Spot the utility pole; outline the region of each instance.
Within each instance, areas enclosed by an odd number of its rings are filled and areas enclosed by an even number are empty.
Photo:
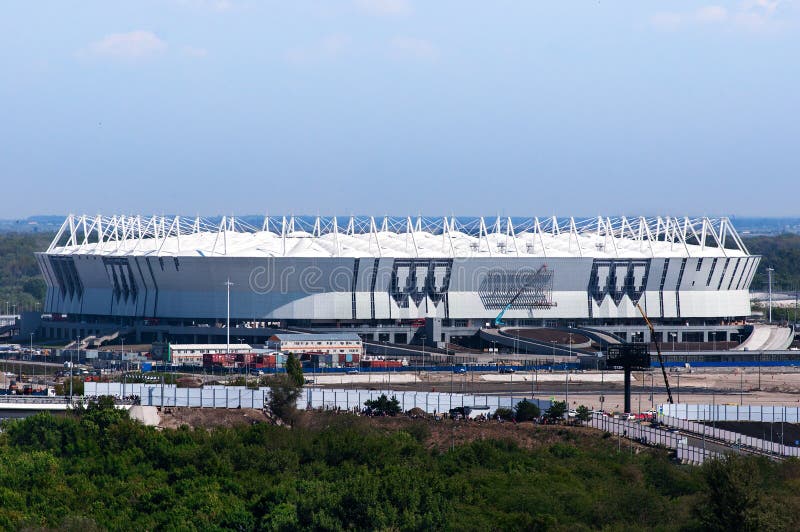
[[[70,397],[70,405],[74,404],[73,403],[73,372],[74,368],[73,355],[73,350],[70,350],[70,389],[69,393]],[[80,335],[78,335],[78,349],[80,349],[81,341]],[[80,350],[79,354],[78,358],[80,359]]]
[[[32,368],[32,372],[31,383],[33,386],[35,379],[35,367],[33,355],[33,340],[34,332],[30,333],[30,359]]]
[[[421,338],[422,342],[422,369],[420,370],[420,374],[421,376],[421,371],[424,370],[425,362],[425,342],[428,336],[424,335],[423,334]]]
[[[566,408],[565,415],[568,422],[569,419],[569,393],[568,382],[569,373],[567,364],[565,361],[565,400]]]
[[[771,267],[767,268],[768,276],[768,305],[769,303],[768,319],[769,323],[772,323],[772,274],[775,270]]]
[[[228,277],[225,283],[227,294],[226,324],[226,358],[229,358],[230,352],[230,287],[234,284],[231,283]]]
[[[742,370],[740,374],[740,406],[744,405],[743,404],[743,375],[744,370],[742,367]]]

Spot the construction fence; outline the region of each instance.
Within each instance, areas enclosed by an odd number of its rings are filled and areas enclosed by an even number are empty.
[[[796,423],[800,422],[800,407],[793,407],[770,405],[741,405],[719,404],[690,404],[681,403],[677,404],[660,404],[657,412],[666,416],[685,420],[720,421],[748,421],[772,423],[779,422]]]
[[[364,408],[364,401],[377,399],[383,394],[397,399],[403,412],[417,407],[428,413],[441,413],[457,407],[469,407],[485,409],[487,414],[492,414],[499,408],[511,408],[526,397],[520,396],[508,396],[429,392],[380,390],[353,390],[307,387],[298,401],[298,409],[327,409],[350,410]],[[134,395],[139,397],[142,406],[200,407],[205,408],[261,408],[269,398],[269,388],[250,389],[240,386],[207,386],[200,388],[180,388],[174,385],[88,382],[84,384],[84,395],[89,396],[113,396],[121,398]],[[542,410],[549,408],[551,401],[534,399]]]
[[[688,432],[728,444],[734,449],[740,449],[746,451],[755,451],[759,453],[793,457],[800,457],[800,441],[780,443],[771,440],[753,437],[715,427],[702,423],[693,422],[688,420],[665,416],[659,416],[659,420],[668,426],[676,428],[682,431]],[[769,429],[774,430],[773,434],[779,434],[780,427]]]
[[[613,418],[603,415],[594,415],[587,425],[594,428],[647,445],[663,446],[678,451],[677,455],[679,460],[694,464],[702,464],[705,460],[718,457],[720,453],[711,450],[689,445],[687,437],[676,432],[671,432],[667,430],[652,427],[647,424]]]

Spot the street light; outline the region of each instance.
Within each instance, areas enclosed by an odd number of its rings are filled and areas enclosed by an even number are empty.
[[[769,308],[768,319],[769,323],[772,323],[772,275],[775,270],[771,267],[767,268],[768,276],[768,296]]]
[[[422,344],[422,368],[424,371],[425,363],[425,343],[427,338],[424,334],[421,336]]]
[[[229,357],[230,353],[230,288],[233,284],[228,277],[225,284],[227,290],[226,325],[226,357]]]
[[[34,334],[32,331],[30,334],[30,359],[32,367],[32,372],[31,383],[34,384],[35,378],[35,366],[33,358],[33,338]]]

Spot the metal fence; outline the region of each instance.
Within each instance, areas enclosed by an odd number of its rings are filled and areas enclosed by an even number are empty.
[[[660,445],[678,451],[677,456],[679,460],[694,464],[702,464],[704,460],[720,456],[720,453],[706,449],[689,445],[686,437],[681,434],[630,421],[611,418],[603,415],[594,415],[588,423],[589,426],[648,445]]]
[[[762,453],[784,456],[800,457],[800,446],[789,444],[794,442],[780,443],[767,439],[753,437],[692,421],[665,416],[659,416],[659,420],[666,425],[685,431],[730,444],[733,449],[740,449],[746,451],[754,451]],[[783,433],[776,430],[771,434],[776,435]],[[770,426],[771,431],[775,428]]]
[[[691,446],[678,446],[676,450],[676,456],[679,461],[696,465],[701,465],[705,460],[718,458],[722,457],[722,453],[718,453],[713,451]]]
[[[511,408],[525,398],[517,396],[480,395],[451,393],[379,390],[314,388],[304,388],[303,395],[298,401],[298,408],[303,409],[313,408],[349,410],[363,408],[365,401],[376,399],[384,394],[390,397],[396,397],[403,412],[418,407],[427,413],[442,413],[456,407],[488,407],[487,414],[492,414],[499,408]],[[202,388],[179,388],[175,385],[106,383],[86,382],[84,392],[88,396],[100,396],[107,395],[121,397],[132,395],[140,396],[141,405],[150,406],[203,407],[210,408],[261,408],[269,397],[269,388],[250,389],[239,386],[206,386]],[[534,399],[542,410],[549,408],[551,401]]]
[[[785,422],[792,423],[800,422],[800,407],[793,407],[769,405],[694,404],[693,404],[678,403],[680,404],[660,404],[657,412],[666,416],[686,420],[725,421]]]

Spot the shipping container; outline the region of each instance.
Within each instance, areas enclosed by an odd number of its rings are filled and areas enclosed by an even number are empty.
[[[395,360],[368,360],[361,362],[362,367],[373,368],[397,368],[402,367],[402,362]]]
[[[214,353],[203,354],[203,366],[207,368],[216,367],[233,368],[236,364],[236,354]]]

